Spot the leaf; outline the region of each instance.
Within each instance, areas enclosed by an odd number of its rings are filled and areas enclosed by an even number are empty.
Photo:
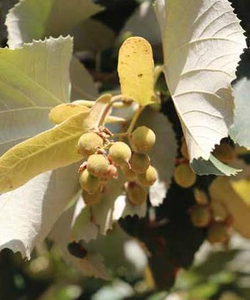
[[[0,224],[1,228],[0,245],[0,249],[8,248],[15,252],[21,252],[22,256],[29,258],[32,250],[36,244],[44,240],[70,200],[78,193],[79,189],[77,168],[76,164],[71,166],[52,171],[47,172],[38,176],[23,186],[13,191],[0,196]]]
[[[250,180],[244,179],[246,180],[232,181],[231,184],[233,188],[236,192],[243,200],[249,207],[250,203]]]
[[[102,23],[97,20],[92,19],[88,19],[83,21],[79,26],[75,27],[71,33],[74,37],[74,49],[77,53],[77,51],[90,51],[96,53],[104,50],[113,46],[116,38],[114,31],[109,28],[109,27]]]
[[[68,258],[69,262],[73,263],[76,268],[80,271],[81,271],[84,276],[99,278],[105,280],[110,280],[110,277],[106,268],[103,261],[103,257],[98,253],[89,253],[84,259],[80,259],[72,256],[73,255],[68,255]]]
[[[212,200],[221,204],[225,207],[233,219],[233,226],[235,230],[239,232],[242,236],[246,238],[250,238],[250,227],[249,223],[250,217],[250,208],[243,200],[235,191],[232,187],[228,178],[223,177],[219,177],[214,180],[209,189],[210,195]]]
[[[135,11],[127,21],[120,34],[121,35],[123,35],[129,32],[131,35],[135,36],[139,36],[144,38],[154,45],[157,44],[161,44],[161,39],[159,27],[151,2],[146,1],[141,4]]]
[[[87,107],[79,104],[71,103],[63,103],[51,109],[50,113],[49,114],[49,119],[56,124],[59,124],[65,121],[71,117],[76,115],[80,113],[89,113],[90,111],[91,110]]]
[[[195,159],[193,160],[191,165],[193,170],[199,175],[207,175],[214,174],[218,176],[220,176],[224,175],[229,176],[233,175],[234,177],[239,171],[240,173],[241,169],[237,169],[233,167],[227,165],[223,163],[216,158],[211,154],[209,158],[209,160],[201,159],[203,158]]]
[[[146,126],[152,129],[156,135],[156,142],[153,148],[150,153],[151,163],[158,171],[158,179],[154,185],[149,189],[150,201],[153,206],[157,206],[161,204],[166,196],[167,191],[171,183],[174,169],[175,167],[175,160],[177,153],[177,144],[174,132],[171,124],[168,120],[166,116],[161,113],[149,108],[143,112],[139,120],[138,126],[141,125]]]
[[[127,98],[133,100],[142,106],[154,103],[156,101],[156,97],[154,93],[154,63],[153,58],[152,49],[150,45],[145,39],[138,37],[131,37],[126,40],[121,47],[119,51],[118,66],[118,70],[120,81],[122,94]]]
[[[103,112],[111,99],[111,95],[107,94],[98,99],[90,112],[83,112],[73,116],[57,126],[17,145],[5,153],[0,159],[0,191],[3,193],[17,188],[32,178],[41,173],[54,169],[65,166],[78,161],[82,159],[77,150],[78,149],[77,144],[78,140],[83,133],[98,125]]]
[[[178,0],[172,1],[156,0],[156,11],[162,34],[164,57],[164,71],[167,83],[180,119],[188,147],[191,160],[202,158],[208,161],[215,144],[219,144],[221,139],[228,136],[228,131],[233,119],[233,101],[230,83],[235,77],[235,73],[239,58],[246,44],[242,29],[237,18],[234,14],[229,2],[224,0],[220,1],[214,0],[195,0],[191,2],[187,0]]]
[[[71,95],[70,97],[71,101],[82,99],[84,99],[95,100],[98,96],[98,91],[93,80],[93,79],[85,67],[79,61],[76,57],[72,57],[70,68],[71,91]],[[75,44],[75,40],[74,38],[74,42]]]
[[[22,141],[38,133],[51,127],[52,123],[48,120],[47,116],[51,108],[63,102],[68,102],[69,86],[69,74],[68,70],[72,53],[72,40],[69,36],[65,38],[61,37],[57,39],[50,38],[44,41],[35,41],[31,44],[25,44],[22,48],[13,50],[6,48],[0,50],[0,153],[1,154],[17,143]]]
[[[235,84],[234,89],[235,103],[234,118],[234,122],[230,130],[230,135],[233,140],[241,146],[243,146],[250,150],[250,111],[249,98],[250,80],[244,78]]]
[[[30,42],[33,40],[43,39],[50,36],[56,37],[67,32],[84,20],[101,11],[102,10],[101,6],[95,4],[90,0],[22,0],[9,11],[6,20],[6,24],[8,31],[8,44],[10,48],[15,48],[20,46],[25,42]]]

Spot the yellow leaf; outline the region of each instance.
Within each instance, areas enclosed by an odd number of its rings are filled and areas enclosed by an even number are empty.
[[[243,200],[249,207],[250,205],[250,181],[246,179],[243,180],[233,181],[232,180],[231,184],[233,188],[236,192],[239,196],[240,195]]]
[[[209,190],[211,198],[214,203],[218,203],[223,205],[226,209],[233,219],[233,226],[242,236],[246,238],[250,238],[250,208],[243,200],[235,191],[232,187],[230,180],[226,177],[217,177],[210,186]]]
[[[121,47],[119,52],[118,69],[121,87],[122,94],[127,98],[131,99],[138,103],[139,105],[144,106],[154,103],[157,99],[154,93],[154,64],[152,50],[151,46],[148,41],[143,38],[139,37],[131,37],[126,40]]]
[[[111,95],[104,95],[97,100],[90,112],[81,112],[68,118],[68,119],[59,125],[19,144],[7,151],[0,159],[0,191],[1,193],[16,189],[17,188],[39,174],[49,170],[59,168],[81,160],[82,158],[77,151],[77,146],[78,140],[82,134],[100,125],[99,123],[102,118],[102,114],[109,103],[111,99]]]
[[[80,113],[83,112],[89,113],[90,109],[87,107],[82,105],[71,103],[65,103],[58,105],[51,109],[50,113],[49,114],[49,119],[56,124],[59,124],[63,122],[68,119],[68,118]]]

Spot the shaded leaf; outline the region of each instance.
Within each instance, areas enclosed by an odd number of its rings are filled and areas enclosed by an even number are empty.
[[[154,94],[154,63],[153,58],[152,49],[150,45],[145,39],[138,37],[129,38],[124,42],[119,51],[118,70],[120,81],[122,94],[129,99],[133,100],[142,106],[144,106],[155,102],[156,98]]]
[[[93,19],[89,19],[84,21],[71,32],[74,37],[74,50],[77,51],[87,51],[85,50],[91,51],[95,53],[106,49],[113,46],[115,41],[115,34],[109,27],[102,23]]]
[[[76,57],[72,57],[70,68],[71,91],[71,93],[70,97],[71,101],[82,99],[95,100],[98,96],[98,91],[93,80],[93,79],[89,73],[86,69],[79,61]],[[75,38],[74,40],[74,45],[75,43]]]
[[[134,36],[140,36],[146,39],[152,44],[161,44],[161,37],[159,27],[151,2],[147,1],[143,3],[142,3],[127,21],[120,34],[126,34],[124,33],[129,32]]]

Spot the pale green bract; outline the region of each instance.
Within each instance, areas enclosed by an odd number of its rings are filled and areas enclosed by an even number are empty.
[[[210,161],[210,165],[218,163],[210,154],[216,144],[219,144],[221,139],[228,136],[229,128],[233,121],[233,98],[231,94],[231,82],[235,77],[235,73],[239,58],[246,44],[244,35],[238,19],[234,13],[232,8],[227,0],[196,0],[192,1],[186,0],[157,0],[155,7],[162,34],[164,57],[164,74],[177,111],[188,147],[191,161],[199,160]],[[219,175],[225,172],[228,176],[236,171],[220,164],[208,169]],[[198,168],[201,174],[208,174],[205,163],[202,168]],[[195,162],[194,170],[199,162]]]
[[[62,34],[66,34],[75,26],[84,20],[99,12],[103,9],[101,6],[95,4],[90,0],[21,0],[15,7],[11,9],[6,19],[6,24],[8,31],[8,44],[10,48],[15,48],[20,46],[25,42],[30,42],[34,39],[36,40],[51,36],[56,37]]]
[[[72,38],[68,37],[60,37],[56,39],[52,38],[42,41],[35,41],[31,44],[26,44],[21,48],[13,50],[6,48],[0,50],[0,150],[0,154],[2,154],[17,143],[33,136],[44,130],[49,128],[53,125],[48,119],[48,114],[51,108],[63,102],[68,102],[69,96],[69,69],[72,53]]]
[[[250,93],[250,80],[244,78],[235,84],[234,89],[235,104],[234,117],[234,122],[230,130],[230,135],[236,144],[237,142],[241,146],[243,146],[250,150],[250,107],[249,103]]]

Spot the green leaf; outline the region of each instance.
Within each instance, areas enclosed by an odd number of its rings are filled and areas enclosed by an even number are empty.
[[[25,42],[30,42],[35,39],[36,40],[43,39],[50,36],[56,37],[66,33],[82,21],[101,11],[102,7],[93,3],[91,0],[22,0],[13,8],[9,12],[6,19],[6,24],[8,31],[8,45],[12,48],[18,47]]]
[[[111,95],[104,95],[97,100],[90,112],[82,112],[69,118],[64,122],[57,126],[17,145],[5,153],[0,159],[0,192],[6,192],[17,188],[35,176],[46,171],[69,165],[82,159],[82,157],[78,154],[77,147],[78,140],[83,133],[99,125],[99,124],[103,111],[109,103],[111,99]]]
[[[249,96],[250,84],[250,80],[244,78],[235,84],[234,89],[235,104],[234,117],[234,122],[230,130],[230,135],[233,140],[241,146],[243,146],[250,150],[250,113]]]
[[[17,143],[22,141],[52,126],[47,116],[51,108],[63,102],[67,102],[69,98],[69,73],[68,71],[72,53],[72,40],[69,36],[65,38],[61,37],[57,39],[51,38],[44,41],[35,41],[31,44],[26,44],[21,48],[13,50],[6,48],[0,50],[0,153],[1,154]]]
[[[213,174],[218,176],[222,176],[224,175],[229,176],[233,175],[233,176],[240,172],[242,170],[234,168],[223,163],[217,159],[211,154],[208,160],[205,160],[201,158],[197,159],[194,159],[191,164],[193,170],[199,175],[208,175]]]
[[[206,0],[200,1],[178,0],[172,1],[156,0],[156,11],[162,34],[164,57],[164,74],[179,117],[188,147],[191,160],[202,158],[208,160],[215,145],[220,143],[221,139],[228,136],[229,128],[233,121],[233,98],[231,94],[231,81],[235,79],[235,73],[241,53],[246,46],[245,38],[239,21],[234,13],[229,1]]]
[[[144,39],[140,37],[133,37],[129,38],[124,42],[119,51],[118,70],[120,80],[121,88],[122,93],[126,98],[131,99],[138,103],[139,105],[144,106],[156,102],[156,97],[154,93],[154,64],[152,50],[151,45]]]

